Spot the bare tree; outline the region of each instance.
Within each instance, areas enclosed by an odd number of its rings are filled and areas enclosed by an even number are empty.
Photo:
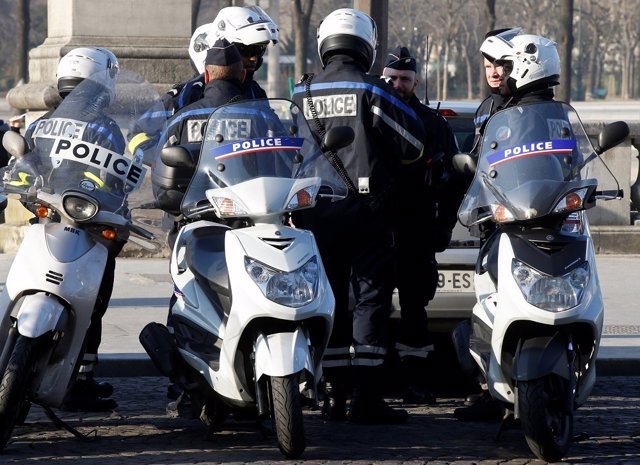
[[[571,87],[572,53],[574,40],[573,33],[573,0],[561,0],[558,10],[558,28],[559,32],[558,41],[558,50],[560,58],[560,64],[561,68],[560,73],[561,77],[560,84],[557,89],[556,94],[558,99],[569,103],[571,99]]]
[[[637,4],[633,5],[626,2],[619,2],[617,8],[619,15],[619,22],[621,57],[621,97],[624,99],[634,98],[634,60],[640,46],[640,12]]]
[[[293,0],[294,14],[294,19],[293,23],[294,27],[295,47],[295,55],[294,76],[300,76],[306,71],[307,52],[310,35],[309,34],[309,27],[314,4],[314,0]]]
[[[482,14],[484,34],[496,29],[496,0],[484,0],[482,6]],[[478,87],[480,90],[481,94],[487,91],[488,88],[485,74],[484,59],[479,59],[479,74]]]

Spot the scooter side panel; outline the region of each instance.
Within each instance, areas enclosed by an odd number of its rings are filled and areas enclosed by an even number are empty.
[[[180,315],[205,331],[220,337],[224,334],[223,310],[212,303],[198,281],[192,270],[188,268],[186,257],[186,244],[194,231],[210,227],[221,226],[209,221],[198,221],[184,226],[177,237],[170,263],[170,269],[174,284],[174,292],[178,298],[176,304],[172,307],[172,312]],[[226,266],[226,263],[213,264],[213,258],[210,266]]]
[[[6,280],[5,290],[12,300],[27,290],[36,289],[58,295],[70,303],[73,308],[93,307],[102,278],[107,257],[107,250],[103,245],[87,240],[87,234],[79,230],[62,229],[60,224],[36,224],[29,227],[13,261]]]

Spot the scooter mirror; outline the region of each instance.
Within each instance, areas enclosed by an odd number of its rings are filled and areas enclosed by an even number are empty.
[[[334,127],[328,130],[323,138],[322,145],[323,151],[333,151],[347,146],[352,143],[355,137],[355,134],[352,128],[347,126],[337,126],[339,127]]]
[[[628,124],[622,121],[616,121],[605,126],[598,135],[598,147],[596,147],[596,151],[599,155],[621,143],[629,135],[630,131]]]
[[[21,158],[25,154],[27,145],[25,139],[19,134],[13,131],[8,131],[4,133],[2,140],[3,146],[8,153],[17,158]]]
[[[195,163],[190,151],[185,147],[178,145],[163,148],[160,155],[161,160],[166,166],[178,168],[182,167],[191,169],[195,167]]]
[[[477,167],[476,160],[472,155],[465,153],[460,153],[454,155],[452,159],[452,164],[455,171],[461,174],[467,175],[471,175],[475,174]]]

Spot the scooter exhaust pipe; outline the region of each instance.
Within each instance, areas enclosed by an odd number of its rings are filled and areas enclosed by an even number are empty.
[[[153,322],[146,325],[142,330],[139,336],[139,341],[149,356],[152,362],[159,371],[166,377],[173,378],[178,374],[179,358],[178,350],[175,341],[166,326]]]

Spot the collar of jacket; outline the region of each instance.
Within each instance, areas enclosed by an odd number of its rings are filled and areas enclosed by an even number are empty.
[[[328,59],[327,63],[324,69],[334,68],[338,67],[347,66],[352,66],[356,67],[361,71],[365,73],[367,72],[363,65],[361,63],[350,56],[345,54],[337,54],[332,56]]]
[[[230,80],[215,80],[209,81],[205,87],[204,92],[205,96],[212,96],[219,92],[233,92],[242,93],[242,82],[236,79],[232,79]]]

